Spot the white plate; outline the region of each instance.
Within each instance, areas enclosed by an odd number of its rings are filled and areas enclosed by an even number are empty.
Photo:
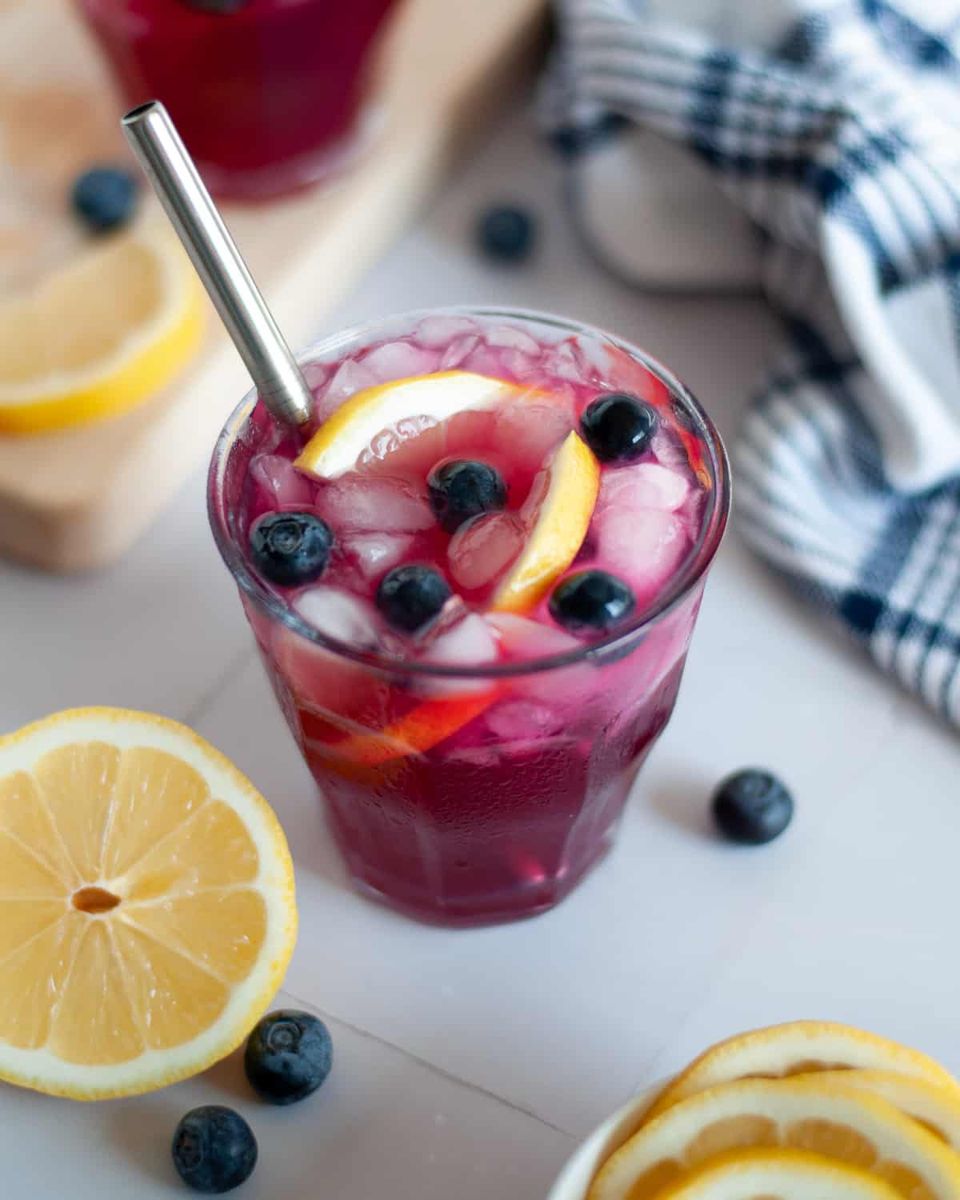
[[[590,1186],[600,1166],[636,1132],[652,1103],[661,1092],[667,1080],[640,1093],[593,1131],[571,1156],[550,1190],[546,1200],[586,1200]]]

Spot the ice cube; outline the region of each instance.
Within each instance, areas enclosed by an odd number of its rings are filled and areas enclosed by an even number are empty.
[[[590,365],[572,338],[567,338],[557,346],[548,350],[544,357],[544,368],[549,373],[574,382],[587,382],[591,377],[592,373]]]
[[[481,339],[477,333],[466,333],[452,341],[443,352],[437,368],[442,371],[449,370],[461,367],[471,354],[479,347]]]
[[[513,741],[557,733],[565,727],[565,718],[561,713],[547,705],[523,699],[514,699],[498,703],[485,714],[485,722],[495,736]]]
[[[332,364],[325,362],[314,361],[302,364],[302,372],[309,388],[315,393],[323,391],[332,372]]]
[[[481,614],[469,612],[458,621],[432,640],[423,656],[425,662],[450,666],[481,666],[496,660],[498,653],[497,638]]]
[[[413,543],[413,537],[406,534],[393,535],[375,532],[371,533],[357,533],[345,536],[341,542],[341,550],[358,568],[365,581],[373,580],[400,562],[408,552]]]
[[[295,600],[293,606],[300,617],[319,631],[339,641],[358,647],[369,647],[377,643],[377,633],[375,617],[370,607],[358,598],[336,588],[322,585],[312,587],[300,593]]]
[[[421,658],[424,663],[444,666],[481,667],[497,660],[499,651],[496,638],[482,616],[476,613],[468,613],[459,620],[446,628],[429,642]],[[437,678],[418,680],[417,690],[432,697],[461,695],[485,691],[491,686],[488,680],[481,678]]]
[[[380,382],[379,377],[364,364],[348,359],[338,367],[322,395],[318,398],[316,412],[317,419],[321,422],[325,421],[347,398],[358,392],[375,385]]]
[[[316,507],[331,526],[335,534],[356,532],[385,533],[409,533],[433,527],[435,519],[425,495],[406,482],[389,477],[351,473],[322,486],[317,494]]]
[[[528,333],[514,326],[504,325],[495,325],[485,330],[483,336],[487,344],[493,347],[508,348],[520,351],[529,356],[539,356],[541,348],[537,341]]]
[[[603,476],[597,506],[598,513],[608,510],[628,510],[632,512],[644,509],[657,509],[670,512],[678,510],[686,499],[690,490],[688,479],[679,471],[669,469],[657,463],[642,463],[635,466],[605,472]]]
[[[444,349],[455,340],[470,335],[477,336],[479,326],[469,317],[437,315],[424,318],[417,327],[415,336],[420,345],[432,349]]]
[[[675,432],[666,428],[662,423],[651,444],[651,449],[657,462],[667,467],[675,467],[689,470],[689,463],[687,454]]]
[[[503,372],[503,366],[502,361],[497,351],[480,342],[466,357],[460,364],[461,369],[494,378],[500,378]]]
[[[260,506],[268,510],[298,506],[309,506],[313,503],[314,486],[306,477],[296,470],[290,460],[279,455],[269,454],[259,454],[252,459],[250,465],[250,475],[259,491]]]
[[[584,643],[558,627],[531,618],[509,613],[487,613],[486,620],[498,633],[502,650],[512,661],[530,661],[584,651]],[[572,665],[533,672],[511,678],[511,689],[518,696],[527,697],[549,707],[555,707],[561,697],[577,707],[588,699],[596,685],[598,674],[588,661],[575,661]]]
[[[469,590],[479,588],[491,583],[518,555],[523,545],[525,534],[523,524],[514,514],[499,512],[481,516],[461,527],[452,537],[448,549],[449,573],[460,587]]]
[[[606,514],[599,527],[599,559],[603,567],[624,576],[636,590],[638,602],[648,601],[664,585],[687,551],[689,544],[682,521],[672,513],[651,509],[638,512],[615,510]]]
[[[582,648],[582,643],[576,638],[552,625],[547,625],[530,618],[511,613],[492,612],[487,614],[485,619],[495,630],[505,651],[512,660],[529,660],[552,657]]]
[[[363,358],[363,366],[375,375],[378,382],[384,382],[432,373],[437,369],[439,357],[435,351],[425,349],[409,341],[386,342],[374,348]]]

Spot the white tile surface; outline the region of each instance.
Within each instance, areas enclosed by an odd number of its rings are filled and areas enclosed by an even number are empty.
[[[489,1096],[484,1096],[364,1034],[326,1017],[335,1045],[334,1070],[320,1091],[299,1105],[280,1109],[259,1102],[247,1085],[238,1053],[202,1077],[145,1097],[86,1106],[0,1087],[0,1126],[5,1159],[0,1182],[3,1196],[97,1200],[124,1196],[147,1200],[188,1195],[173,1169],[170,1153],[171,1136],[181,1115],[198,1104],[227,1104],[242,1113],[258,1138],[258,1166],[240,1194],[247,1200],[315,1200],[319,1197],[408,1200],[489,1200],[493,1196],[542,1196],[573,1145],[570,1138]],[[279,996],[278,1005],[305,1007],[288,994]]]
[[[529,923],[461,933],[422,927],[355,896],[327,838],[311,783],[275,710],[231,586],[207,531],[198,475],[125,563],[101,575],[63,582],[0,566],[0,728],[70,704],[103,702],[153,708],[191,721],[244,768],[280,811],[296,856],[303,931],[286,988],[333,1017],[338,1069],[323,1097],[291,1115],[261,1109],[237,1093],[235,1063],[200,1081],[131,1103],[84,1108],[0,1090],[1,1144],[18,1146],[17,1163],[37,1163],[31,1177],[4,1159],[0,1195],[15,1200],[68,1192],[75,1197],[183,1195],[166,1168],[166,1137],[180,1111],[199,1101],[231,1096],[262,1130],[263,1161],[248,1196],[488,1200],[538,1200],[572,1141],[640,1084],[673,1068],[711,1039],[759,1022],[806,1014],[840,1017],[918,1042],[960,1069],[955,857],[960,831],[956,740],[896,692],[791,598],[745,551],[732,532],[714,570],[676,715],[643,777],[615,853],[561,909]],[[732,435],[776,326],[754,302],[660,299],[635,294],[598,272],[571,236],[559,205],[555,168],[520,119],[494,140],[328,326],[332,327],[400,309],[448,302],[487,301],[554,309],[633,337],[678,370]],[[705,819],[708,792],[721,773],[751,762],[782,772],[798,794],[798,819],[787,837],[765,850],[739,852],[714,840]],[[479,263],[468,246],[473,216],[487,202],[520,197],[541,213],[541,249],[535,264],[511,272]]]

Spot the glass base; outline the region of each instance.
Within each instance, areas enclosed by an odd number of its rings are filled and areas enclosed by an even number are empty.
[[[335,820],[328,822],[354,886],[362,895],[421,922],[446,927],[472,927],[499,924],[535,917],[549,911],[565,900],[608,854],[615,840],[620,818],[619,810],[601,837],[592,841],[588,853],[583,846],[549,878],[521,880],[515,879],[503,890],[488,889],[476,894],[440,885],[432,890],[419,886],[411,877],[399,880],[394,876],[385,876],[367,860],[359,857],[338,833]]]
[[[230,169],[198,158],[198,168],[210,191],[219,199],[243,203],[266,203],[339,178],[367,154],[385,126],[385,111],[382,105],[369,106],[350,132],[332,143],[286,160],[247,170]]]
[[[354,872],[351,863],[347,863],[356,890],[366,897],[420,922],[445,927],[467,928],[507,923],[539,916],[560,904],[606,856],[612,847],[612,837],[597,849],[593,857],[566,876],[557,878],[523,895],[514,890],[507,896],[486,895],[479,903],[451,902],[447,905],[432,900],[419,904],[407,898],[401,898],[377,886],[368,879]]]

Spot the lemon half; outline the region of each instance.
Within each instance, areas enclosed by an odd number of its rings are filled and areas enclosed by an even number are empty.
[[[204,321],[201,286],[173,231],[153,220],[119,234],[88,251],[29,293],[0,302],[0,434],[25,434],[46,432],[121,414],[155,395],[189,362],[200,346]]]
[[[282,830],[266,802],[231,763],[189,729],[165,718],[122,710],[93,708],[59,713],[0,740],[0,1080],[78,1099],[94,1099],[148,1091],[196,1073],[226,1055],[242,1041],[278,989],[293,949],[296,925],[292,862]]]

